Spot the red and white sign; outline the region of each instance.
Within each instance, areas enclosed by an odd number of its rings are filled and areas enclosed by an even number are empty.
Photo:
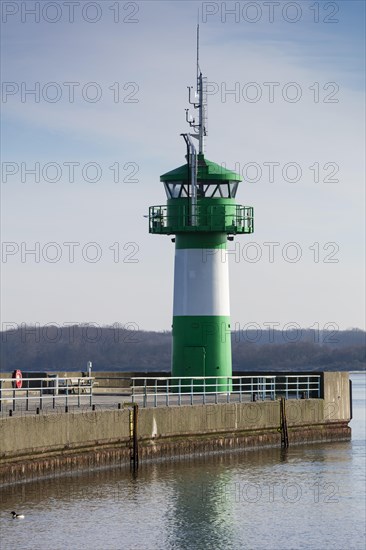
[[[15,385],[18,389],[22,388],[22,375],[21,371],[17,369],[18,370],[15,370],[13,374],[13,378],[15,379]]]

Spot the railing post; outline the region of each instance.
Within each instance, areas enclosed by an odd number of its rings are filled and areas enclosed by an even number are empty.
[[[2,380],[0,380],[0,413],[2,410]]]
[[[66,387],[65,402],[65,406],[67,409],[68,405],[68,379],[66,379]]]
[[[13,387],[13,411],[17,410],[16,409],[16,402],[15,393],[16,391]]]
[[[78,378],[78,408],[80,408],[80,394],[81,384],[81,380],[82,379]]]
[[[40,400],[39,407],[41,411],[43,408],[43,379],[41,379],[40,384],[40,389],[39,387],[40,395]]]
[[[92,407],[92,393],[93,385],[93,381],[91,377],[89,377],[89,406]]]
[[[131,400],[133,404],[134,402],[134,388],[135,388],[134,384],[134,380],[132,377],[131,381],[132,379],[131,394]]]
[[[154,406],[157,407],[157,402],[158,392],[157,379],[155,379],[155,385],[154,402]]]
[[[216,390],[215,393],[215,404],[219,403],[218,402],[218,380],[216,377],[215,390]]]
[[[193,378],[191,378],[191,388],[190,399],[191,403],[189,404],[193,405]]]
[[[144,383],[144,388],[143,403],[143,407],[146,408],[147,404],[147,381],[145,378]]]
[[[242,402],[242,377],[240,377],[239,382],[239,400],[241,404]]]
[[[288,399],[288,393],[289,395],[288,386],[288,376],[286,376],[285,379],[285,398]]]
[[[169,380],[167,377],[166,382],[166,406],[169,406]]]
[[[181,380],[179,377],[178,384],[178,405],[181,406]]]

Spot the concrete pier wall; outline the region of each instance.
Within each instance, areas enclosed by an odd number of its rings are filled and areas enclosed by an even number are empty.
[[[0,420],[0,483],[42,475],[46,475],[69,467],[80,468],[124,462],[129,463],[129,413],[127,409],[97,410],[83,409],[79,412],[46,414],[5,417]],[[264,446],[280,445],[280,400],[248,403],[235,403],[152,408],[140,409],[138,415],[138,437],[141,460],[153,457],[160,458],[227,449],[246,449]],[[325,373],[324,384],[324,399],[286,400],[286,410],[290,445],[318,441],[350,439],[350,399],[347,373]]]
[[[351,413],[351,405],[349,393],[350,389],[349,375],[348,372],[323,372],[323,394],[324,400],[327,405],[325,411],[325,420],[346,419],[350,419]]]

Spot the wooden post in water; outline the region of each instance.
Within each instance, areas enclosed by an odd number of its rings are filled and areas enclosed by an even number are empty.
[[[134,471],[139,468],[138,467],[139,462],[138,451],[138,404],[134,403],[133,408],[133,462],[133,467]]]
[[[137,472],[139,462],[138,453],[138,404],[134,403],[124,403],[124,406],[129,406],[129,425],[130,447],[130,465],[133,472]]]
[[[281,442],[281,448],[287,449],[289,446],[288,431],[286,414],[285,401],[286,401],[284,397],[281,397],[280,404],[280,420]]]

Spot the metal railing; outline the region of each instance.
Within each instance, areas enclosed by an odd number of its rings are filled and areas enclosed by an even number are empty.
[[[282,381],[282,386],[284,385],[284,388],[282,388],[282,394],[286,399],[293,398],[297,399],[307,397],[313,397],[320,398],[321,394],[320,379],[320,375],[311,375],[307,376],[293,375],[285,375],[287,376],[277,377],[279,380],[278,384],[281,388],[281,379],[285,378],[284,384]],[[304,388],[304,381],[306,386]]]
[[[67,408],[70,402],[80,408],[86,401],[91,407],[93,403],[93,389],[94,377],[89,377],[65,378],[57,376],[50,376],[46,378],[21,378],[21,387],[16,387],[17,383],[15,379],[7,378],[0,378],[0,411],[2,411],[5,404],[10,404],[11,410],[15,412],[19,406],[26,411],[30,411],[33,403],[37,409],[42,410],[47,403],[54,409],[57,405],[64,404]]]
[[[196,223],[192,226],[190,209],[184,204],[165,206],[167,205],[151,206],[149,209],[149,229],[150,233],[169,234],[179,231],[222,231],[232,233],[253,233],[253,208],[251,207],[233,204],[223,205],[197,205],[195,215],[196,219]]]
[[[167,406],[206,403],[235,402],[266,400],[274,400],[282,396],[288,399],[320,398],[321,392],[320,375],[275,375],[273,376],[191,377],[137,377],[131,378],[131,396],[132,402],[137,402],[143,407],[163,405]]]
[[[280,375],[259,375],[224,377],[120,377],[110,380],[117,385],[110,389],[118,390],[118,395],[131,395],[131,401],[145,407],[225,403],[236,402],[274,400],[280,397],[288,399],[321,398],[321,375]],[[95,407],[95,399],[99,400],[101,408],[108,408],[111,404],[100,394],[98,399],[94,396],[95,377],[60,377],[50,375],[46,378],[22,378],[22,388],[16,387],[16,379],[0,378],[0,412],[12,414],[16,411],[37,412],[53,409],[60,405],[65,407],[65,412],[69,411],[69,406],[76,407],[86,406]]]

